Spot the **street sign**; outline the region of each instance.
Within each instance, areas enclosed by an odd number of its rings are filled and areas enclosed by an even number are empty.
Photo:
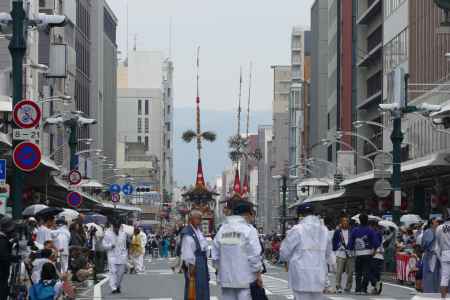
[[[124,185],[123,184],[122,191],[126,196],[127,194],[127,196],[132,194],[134,189],[133,190],[133,186],[129,183],[128,183]]]
[[[121,189],[120,185],[116,184],[112,184],[109,189],[110,192],[113,193],[120,193]]]
[[[6,211],[7,202],[9,198],[10,194],[10,186],[7,184],[1,184],[0,187],[0,214],[2,214],[4,215]]]
[[[82,180],[82,176],[80,172],[77,170],[71,170],[68,177],[70,185],[76,185],[80,184]]]
[[[113,203],[117,203],[120,202],[120,194],[118,193],[112,193],[111,196],[111,200]]]
[[[392,190],[392,188],[390,182],[384,179],[379,179],[381,180],[376,181],[373,188],[376,195],[381,198],[384,198],[390,195]]]
[[[21,170],[25,172],[30,172],[36,169],[40,165],[42,156],[39,146],[33,143],[29,142],[22,142],[16,146],[13,152],[13,161],[16,167]]]
[[[0,159],[0,183],[4,183],[6,180],[6,160],[4,159]]]
[[[23,129],[27,129],[36,127],[39,123],[41,119],[41,110],[38,104],[31,100],[22,100],[15,105],[13,109],[13,119],[16,125]]]
[[[67,202],[68,205],[72,207],[77,208],[81,206],[83,202],[83,197],[77,192],[70,192],[67,196],[66,198]]]
[[[18,140],[22,141],[29,140],[39,140],[39,132],[38,130],[30,129],[13,129],[13,140]]]

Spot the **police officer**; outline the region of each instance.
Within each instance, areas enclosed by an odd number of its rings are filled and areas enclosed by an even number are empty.
[[[257,230],[251,225],[253,208],[251,203],[245,200],[238,200],[233,206],[232,215],[227,217],[218,232],[213,242],[212,251],[212,256],[213,262],[218,272],[218,282],[222,289],[222,299],[227,300],[252,300],[251,295],[250,284],[256,284],[259,288],[263,287],[261,274],[262,268],[261,248]]]
[[[331,241],[329,238],[329,232],[326,226],[322,224],[320,218],[314,215],[313,207],[309,204],[303,204],[298,207],[298,214],[304,218],[288,232],[286,237],[281,244],[280,255],[281,260],[288,263],[289,281],[289,286],[293,289],[295,300],[315,300],[324,299],[323,292],[326,286],[327,274],[327,263],[332,251]]]

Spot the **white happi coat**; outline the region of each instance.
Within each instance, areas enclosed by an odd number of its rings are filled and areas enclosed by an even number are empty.
[[[105,250],[107,251],[108,261],[109,264],[121,265],[125,265],[127,262],[127,257],[128,253],[127,248],[127,235],[121,227],[117,236],[111,227],[106,232],[103,241],[103,245]]]
[[[326,285],[327,269],[327,263],[332,251],[331,241],[329,239],[329,232],[326,226],[322,225],[320,219],[315,216],[308,216],[301,221],[288,232],[287,236],[281,245],[280,251],[281,261],[288,262],[289,272],[289,286],[295,292],[322,293]]]
[[[212,258],[215,265],[218,269],[218,279],[219,283],[222,288],[233,288],[248,289],[251,283],[256,280],[256,273],[262,270],[261,247],[257,232],[255,228],[246,222],[244,218],[240,216],[229,216],[219,230],[213,242],[212,251]]]

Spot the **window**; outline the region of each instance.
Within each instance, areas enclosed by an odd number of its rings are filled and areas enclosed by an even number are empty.
[[[145,115],[148,115],[149,113],[149,100],[145,100]]]
[[[145,118],[145,133],[149,133],[149,119],[147,118]]]
[[[137,129],[138,133],[142,133],[142,118],[138,118],[137,121],[138,122],[137,125]]]
[[[138,143],[141,144],[142,142],[142,138],[143,137],[139,136],[137,138]]]
[[[331,145],[330,144],[327,148],[327,154],[328,158],[327,156],[328,161],[332,162],[333,160],[333,146]]]
[[[147,136],[145,136],[145,146],[147,152],[149,149],[149,137]]]
[[[138,115],[141,115],[142,113],[142,100],[139,99],[138,102]]]

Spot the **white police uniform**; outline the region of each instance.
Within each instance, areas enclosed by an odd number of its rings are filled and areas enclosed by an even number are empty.
[[[307,216],[302,220],[288,232],[286,237],[281,244],[280,253],[281,260],[288,263],[289,274],[289,286],[293,291],[296,300],[313,300],[324,299],[323,292],[326,286],[327,272],[327,264],[331,254],[332,250],[331,242],[329,238],[329,232],[326,226],[322,225],[320,219],[315,216]]]
[[[251,300],[250,286],[256,279],[256,273],[262,271],[261,246],[259,240],[257,230],[252,226],[241,216],[228,216],[219,230],[213,242],[212,251],[212,257],[214,264],[218,270],[218,282],[222,289],[222,299],[227,300]]]
[[[110,276],[110,281],[109,279],[110,286],[113,291],[119,288],[122,281],[126,266],[128,253],[127,248],[127,235],[121,226],[117,235],[110,227],[106,232],[103,240],[103,244],[104,248],[107,252],[108,261]]]
[[[436,231],[436,239],[438,247],[440,251],[441,271],[441,280],[440,287],[446,287],[449,285],[450,277],[450,220],[447,220],[446,222],[439,226]]]

